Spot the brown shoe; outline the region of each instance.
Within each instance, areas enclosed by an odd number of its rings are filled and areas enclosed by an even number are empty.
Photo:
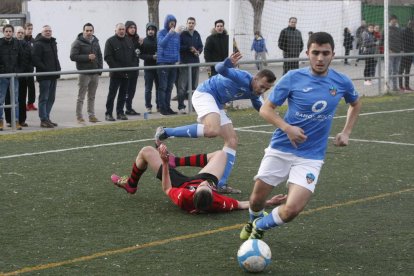
[[[217,192],[223,194],[241,194],[241,190],[233,188],[229,186],[222,186],[224,187],[219,187],[217,188]]]
[[[100,122],[100,120],[94,116],[90,116],[89,118],[89,122],[94,123]]]
[[[45,128],[54,128],[54,125],[52,124],[47,120],[43,120],[42,122],[41,120],[40,127]]]
[[[21,127],[20,123],[16,123],[16,130],[22,130],[22,125]]]
[[[0,131],[3,131],[3,120],[1,120],[0,123]]]
[[[25,122],[23,122],[19,124],[23,127],[28,127],[28,124]]]

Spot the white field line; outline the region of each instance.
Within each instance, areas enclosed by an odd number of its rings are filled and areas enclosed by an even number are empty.
[[[388,141],[374,140],[356,139],[349,138],[350,141],[362,142],[373,143],[388,144],[399,145],[414,146],[414,144],[410,143],[405,143]],[[245,129],[239,129],[237,130],[243,132],[260,133],[269,134],[273,134],[273,130],[272,132],[266,131],[251,130]],[[334,137],[328,137],[328,139],[334,139]]]
[[[143,139],[130,141],[126,141],[110,143],[93,145],[87,146],[53,150],[39,152],[16,154],[14,155],[0,156],[0,160],[3,159],[8,159],[46,154],[52,153],[56,153],[70,151],[102,147],[113,146],[135,143],[144,142],[153,140],[153,138],[149,138],[147,139]],[[234,130],[240,131],[261,133],[270,134],[274,132],[247,130],[252,128],[265,127],[272,126],[269,124],[265,125],[257,125],[237,128]],[[353,141],[376,143],[401,145],[413,146],[414,144],[383,141],[366,140],[358,139],[349,139]],[[361,113],[360,116],[374,115],[399,112],[414,111],[414,108],[410,109],[406,109],[385,111],[365,113]],[[341,118],[345,118],[347,116],[338,116],[333,119]],[[333,137],[329,137],[329,139],[333,139]]]
[[[136,143],[149,141],[153,141],[154,139],[152,138],[150,139],[145,139],[129,141],[116,142],[112,143],[100,144],[88,146],[77,147],[62,149],[45,151],[39,152],[27,153],[12,155],[4,156],[0,156],[0,159],[9,159],[14,158],[23,157],[53,153],[57,153],[62,152],[79,150],[86,149],[102,147],[113,146],[121,145],[126,144]]]
[[[379,115],[389,113],[393,113],[410,111],[414,111],[414,108],[410,108],[412,109],[402,109],[398,110],[382,111],[376,112],[362,113],[358,115],[360,116]],[[236,128],[236,130],[249,129],[254,128],[258,128],[262,127],[271,126],[270,124],[265,124],[263,125],[258,125],[243,127]],[[334,119],[345,118],[346,118],[346,115],[342,116],[335,116]]]

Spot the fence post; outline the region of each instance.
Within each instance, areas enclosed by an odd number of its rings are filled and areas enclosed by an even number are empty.
[[[187,110],[188,108],[188,114],[191,114],[192,108],[191,100],[192,94],[192,67],[191,63],[189,63],[187,68],[188,70],[188,78],[187,87],[188,101],[188,105]]]
[[[10,86],[9,84],[10,90],[10,95],[11,113],[11,122],[12,131],[16,131],[16,109],[15,92],[16,94],[15,87],[15,76],[12,76],[10,79]]]
[[[382,81],[382,64],[381,60],[382,61],[381,57],[378,57],[378,78],[379,76],[378,83],[378,93],[379,97],[381,95]]]

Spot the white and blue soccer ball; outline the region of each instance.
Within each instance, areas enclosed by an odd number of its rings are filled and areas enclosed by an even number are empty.
[[[241,268],[248,272],[260,272],[264,270],[271,262],[271,250],[269,246],[263,241],[258,239],[249,239],[242,244],[239,249],[237,254],[238,262]]]

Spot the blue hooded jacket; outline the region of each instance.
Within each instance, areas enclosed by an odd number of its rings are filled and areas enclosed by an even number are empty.
[[[173,21],[177,22],[176,18],[172,15],[168,14],[165,19],[164,24],[164,28],[158,33],[157,40],[157,64],[173,64],[180,61],[180,34],[176,32],[172,33],[168,32],[170,31],[169,26],[169,22]]]

